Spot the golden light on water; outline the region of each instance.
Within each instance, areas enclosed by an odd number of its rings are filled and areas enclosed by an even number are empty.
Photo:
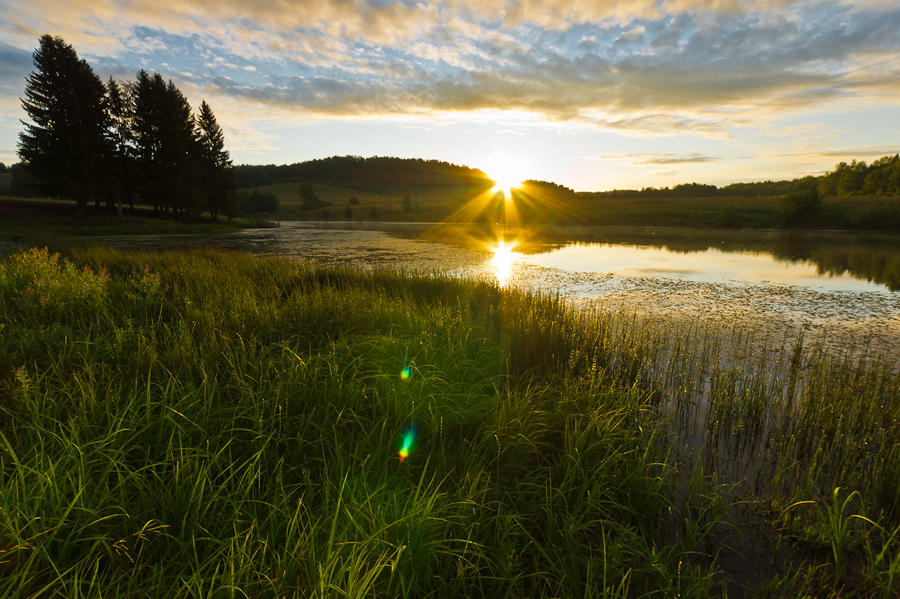
[[[508,244],[503,240],[500,240],[492,249],[494,254],[491,260],[491,264],[498,283],[502,287],[507,286],[511,277],[514,262],[519,258],[520,254],[514,251],[515,245],[514,241]]]

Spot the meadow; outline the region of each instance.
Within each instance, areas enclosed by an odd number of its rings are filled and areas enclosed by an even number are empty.
[[[819,210],[801,222],[788,226],[785,199],[780,196],[750,197],[726,196],[704,197],[609,197],[588,193],[563,194],[531,184],[525,184],[512,192],[517,207],[515,220],[508,220],[509,224],[538,225],[556,224],[563,225],[646,226],[742,229],[776,229],[791,228],[865,230],[900,232],[900,198],[891,196],[867,197],[824,197]],[[298,193],[298,182],[282,182],[258,187],[259,192],[272,193],[280,202],[279,212],[265,215],[270,219],[291,220],[335,220],[449,222],[499,222],[505,219],[502,198],[486,194],[485,189],[453,188],[403,191],[390,189],[379,193],[362,191],[320,183],[312,184],[315,194],[324,204],[318,208],[304,209]],[[410,209],[404,208],[404,197],[408,197]]]
[[[289,596],[520,597],[896,596],[900,589],[900,445],[900,380],[893,361],[872,354],[830,355],[795,339],[791,351],[770,352],[769,340],[720,336],[607,312],[576,312],[559,299],[444,277],[329,269],[279,259],[216,251],[124,253],[102,248],[71,248],[65,257],[38,248],[17,252],[0,263],[0,595],[12,597],[144,596],[275,597]]]
[[[47,247],[58,249],[93,243],[89,238],[95,236],[124,235],[198,235],[210,238],[232,233],[242,228],[273,226],[269,222],[248,218],[223,219],[212,223],[203,217],[184,221],[153,217],[152,208],[137,206],[134,212],[127,209],[121,218],[105,208],[96,209],[92,207],[80,212],[71,201],[40,198],[19,198],[0,195],[0,251],[5,256],[11,249],[33,247]]]

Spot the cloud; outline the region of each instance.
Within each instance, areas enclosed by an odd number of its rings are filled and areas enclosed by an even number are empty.
[[[32,56],[31,52],[0,43],[0,94],[18,94],[22,88],[23,84],[25,78],[32,68]]]
[[[638,165],[660,165],[681,164],[704,163],[715,162],[721,160],[720,158],[696,153],[683,154],[665,153],[640,153],[638,154],[627,154],[599,155],[592,157],[593,160],[604,161],[623,161]]]
[[[888,2],[849,2],[845,5],[799,0],[624,0],[614,3],[591,0],[514,0],[505,4],[483,0],[446,0],[438,3],[347,0],[175,0],[163,4],[155,0],[31,0],[1,11],[6,21],[0,28],[12,45],[0,46],[0,88],[13,90],[24,81],[19,65],[43,31],[58,33],[107,73],[145,67],[188,77],[205,93],[252,101],[301,114],[353,118],[392,115],[463,115],[479,111],[504,110],[530,113],[537,119],[571,122],[638,135],[687,133],[726,139],[734,127],[771,121],[788,112],[841,103],[891,102],[900,89],[900,8]],[[4,49],[17,54],[15,68],[4,67]]]
[[[777,154],[782,157],[828,158],[844,158],[850,160],[864,158],[879,158],[883,156],[892,155],[900,153],[900,144],[893,146],[880,146],[837,148],[819,148],[801,152],[786,152]]]

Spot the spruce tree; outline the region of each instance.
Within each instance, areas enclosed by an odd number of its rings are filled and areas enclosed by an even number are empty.
[[[230,153],[224,148],[224,134],[208,104],[202,100],[197,121],[197,138],[199,143],[200,159],[200,182],[203,196],[212,220],[216,221],[220,212],[230,217],[234,215],[233,196],[234,183],[232,177]]]
[[[106,134],[108,159],[110,168],[109,177],[109,184],[111,193],[115,200],[117,213],[122,214],[122,201],[127,201],[133,211],[134,203],[131,181],[131,175],[133,156],[132,131],[133,103],[127,88],[121,85],[111,76],[106,87],[106,95],[107,129]]]
[[[25,96],[21,102],[31,122],[23,122],[25,129],[20,135],[18,150],[23,164],[40,183],[44,193],[73,198],[83,207],[92,196],[98,200],[103,177],[102,168],[104,145],[105,114],[103,108],[104,86],[87,62],[79,59],[73,47],[61,38],[43,35],[33,55],[34,70],[26,79]]]
[[[142,197],[152,202],[156,210],[179,216],[195,215],[199,210],[198,192],[200,153],[195,133],[195,125],[190,106],[185,97],[170,80],[167,84],[158,73],[151,76],[142,70],[133,85],[134,105],[133,134],[139,174],[138,183]]]

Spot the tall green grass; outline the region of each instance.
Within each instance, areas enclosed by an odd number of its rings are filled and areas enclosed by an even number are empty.
[[[0,265],[0,596],[373,596],[434,597],[707,596],[735,589],[736,577],[719,559],[746,522],[736,515],[738,503],[752,499],[774,543],[800,553],[787,570],[765,569],[756,589],[819,594],[850,591],[887,596],[898,591],[897,501],[888,483],[897,471],[897,374],[888,366],[869,361],[840,364],[801,349],[795,362],[779,368],[715,358],[729,354],[710,336],[649,326],[608,313],[577,313],[557,298],[500,290],[488,284],[443,278],[329,269],[226,252],[121,253],[106,249],[80,249],[66,259],[38,249],[14,255]],[[398,439],[411,426],[418,434],[409,458],[398,459]],[[732,471],[738,463],[757,464],[756,486]]]

